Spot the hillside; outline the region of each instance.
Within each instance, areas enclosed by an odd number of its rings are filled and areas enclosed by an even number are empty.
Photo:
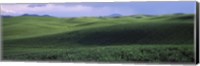
[[[190,14],[185,14],[183,15],[173,15],[151,16],[144,16],[146,15],[138,16],[123,16],[115,18],[116,17],[92,17],[70,18],[64,18],[46,17],[24,16],[15,17],[7,18],[3,18],[3,60],[37,60],[42,61],[40,60],[65,61],[87,61],[120,62],[128,61],[145,62],[194,62],[193,40],[194,30],[194,15]]]
[[[150,17],[142,18],[138,19],[130,17],[112,18],[103,19],[99,18],[54,18],[42,17],[44,18],[36,17],[19,17],[4,19],[5,23],[3,23],[4,27],[4,38],[5,40],[9,40],[13,39],[22,42],[20,41],[25,42],[29,40],[34,40],[39,43],[41,39],[43,42],[47,42],[45,40],[53,42],[66,42],[64,41],[70,42],[87,43],[85,44],[92,43],[121,43],[119,42],[126,43],[176,43],[174,44],[179,43],[179,44],[184,43],[192,43],[193,41],[193,21],[190,19],[186,19],[189,18],[193,18],[193,15],[181,16],[177,15],[179,16],[168,16]],[[158,18],[160,19],[155,19]]]

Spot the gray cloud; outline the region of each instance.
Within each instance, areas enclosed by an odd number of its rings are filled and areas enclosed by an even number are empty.
[[[31,4],[29,5],[27,6],[29,7],[33,7],[31,8],[38,7],[43,7],[47,5],[45,4]]]

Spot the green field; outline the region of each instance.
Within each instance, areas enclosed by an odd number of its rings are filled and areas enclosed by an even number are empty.
[[[194,62],[194,35],[194,14],[184,14],[182,15],[173,15],[151,16],[147,16],[143,15],[139,16],[133,16],[111,17],[91,17],[69,18],[42,17],[23,16],[8,18],[3,18],[3,60],[31,61],[62,61],[85,62],[157,62],[155,63],[161,62],[166,63],[177,62],[184,63],[182,62],[190,63]]]

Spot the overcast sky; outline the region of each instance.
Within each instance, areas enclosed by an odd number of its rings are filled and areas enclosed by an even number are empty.
[[[105,16],[113,14],[130,15],[146,14],[147,15],[159,15],[168,14],[179,13],[194,14],[195,12],[196,6],[196,2],[120,2],[116,3],[116,2],[105,3],[101,2],[102,3],[72,3],[54,4],[1,4],[1,15],[9,15],[16,16],[21,15],[26,13],[29,14],[45,15],[49,15],[59,17],[73,17],[92,16]]]

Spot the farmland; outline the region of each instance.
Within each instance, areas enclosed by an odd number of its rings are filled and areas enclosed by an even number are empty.
[[[21,16],[8,18],[3,18],[3,51],[3,60],[29,61],[62,61],[85,62],[156,62],[156,63],[160,62],[167,63],[173,62],[177,62],[184,63],[182,62],[193,63],[194,61],[194,28],[194,14],[184,14],[182,15],[173,15],[151,16],[147,16],[143,15],[139,16],[132,16],[110,17],[90,17],[68,18],[44,17],[25,16]]]

